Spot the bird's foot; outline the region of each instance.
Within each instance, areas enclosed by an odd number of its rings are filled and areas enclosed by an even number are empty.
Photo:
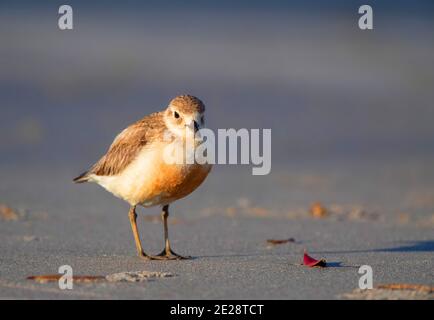
[[[164,250],[159,254],[155,256],[151,256],[151,259],[154,260],[183,260],[192,259],[192,257],[190,256],[182,256],[174,252],[170,249],[171,250]]]
[[[139,252],[138,255],[141,259],[148,261],[153,260],[153,257],[149,255],[142,251],[143,252]]]

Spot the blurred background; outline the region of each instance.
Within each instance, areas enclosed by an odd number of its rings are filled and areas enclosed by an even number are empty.
[[[205,185],[180,205],[185,213],[201,211],[205,206],[224,207],[249,203],[283,214],[305,208],[316,200],[326,204],[359,205],[369,211],[394,214],[426,215],[434,213],[434,19],[434,2],[430,1],[239,1],[187,1],[182,3],[162,1],[81,1],[68,1],[74,11],[74,31],[58,30],[58,8],[63,2],[0,1],[0,201],[43,209],[50,204],[62,209],[75,203],[92,203],[95,194],[118,203],[96,186],[73,186],[70,180],[92,164],[104,153],[116,134],[132,122],[149,113],[163,109],[174,96],[185,93],[196,95],[207,104],[207,121],[210,128],[272,128],[272,173],[267,176],[251,176],[250,166],[217,166]],[[374,31],[363,31],[358,28],[358,7],[363,4],[371,4],[374,12]]]

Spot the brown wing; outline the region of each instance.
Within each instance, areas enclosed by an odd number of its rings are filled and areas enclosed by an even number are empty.
[[[101,176],[110,176],[119,174],[134,160],[140,151],[145,145],[150,143],[162,136],[165,129],[162,112],[158,112],[147,116],[123,130],[115,139],[106,154],[87,172],[74,179],[75,182],[83,182],[87,181],[90,174],[93,174]]]

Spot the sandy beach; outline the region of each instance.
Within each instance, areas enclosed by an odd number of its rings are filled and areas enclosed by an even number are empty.
[[[16,221],[1,221],[0,298],[37,299],[344,299],[357,288],[359,279],[358,268],[362,265],[370,265],[373,270],[374,286],[391,283],[405,283],[431,285],[434,278],[432,253],[434,249],[432,216],[407,217],[372,211],[368,206],[364,209],[329,204],[329,213],[323,218],[312,217],[308,207],[262,205],[259,201],[246,198],[237,179],[231,170],[217,169],[206,184],[194,194],[173,207],[172,222],[169,226],[174,249],[180,253],[192,255],[194,259],[186,261],[146,262],[136,256],[127,213],[128,206],[95,185],[77,186],[68,181],[68,175],[59,172],[46,179],[41,171],[26,174],[26,184],[18,183],[13,170],[2,172],[1,194],[18,214]],[[60,290],[57,283],[38,283],[25,278],[33,275],[56,274],[60,265],[71,265],[75,275],[107,276],[114,273],[144,271],[170,273],[170,277],[155,278],[140,282],[111,282],[75,283],[73,290]],[[156,254],[162,247],[162,230],[158,208],[139,210],[139,224],[145,249]],[[326,268],[308,268],[301,265],[304,248],[315,258],[325,258],[328,264]],[[275,185],[275,195],[278,200],[286,191],[281,172],[264,179]],[[277,245],[268,244],[267,239],[290,239],[295,241]],[[262,185],[249,188],[253,192],[270,186]],[[385,297],[394,298],[394,292],[390,291]],[[417,298],[432,298],[432,295],[422,295]],[[238,191],[228,190],[225,183]],[[357,294],[349,298],[365,298]],[[315,193],[313,186],[307,188]],[[407,299],[415,296],[403,295]]]

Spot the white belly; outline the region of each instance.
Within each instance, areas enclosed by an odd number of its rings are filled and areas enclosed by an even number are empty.
[[[143,189],[146,188],[146,182],[152,179],[152,176],[156,174],[155,170],[156,152],[145,148],[134,161],[124,170],[120,174],[112,176],[101,176],[91,175],[91,179],[116,196],[128,202],[132,205],[138,205],[137,199],[139,193],[143,193]],[[158,199],[148,199],[148,206],[150,206],[158,204]]]
[[[174,200],[184,196],[194,190],[203,181],[210,169],[209,165],[200,166],[192,164],[172,165],[165,163],[162,156],[162,146],[155,146],[143,149],[134,161],[124,170],[120,174],[113,176],[98,176],[94,175],[90,176],[91,180],[97,183],[116,196],[126,201],[131,205],[141,205],[148,207],[167,204]],[[202,175],[203,179],[199,179]]]

